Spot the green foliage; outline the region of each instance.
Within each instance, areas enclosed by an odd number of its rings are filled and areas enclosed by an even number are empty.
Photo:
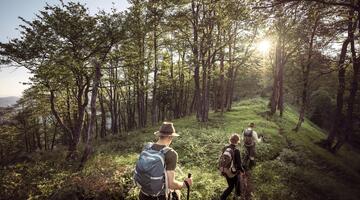
[[[290,131],[296,122],[296,112],[288,106],[282,119],[275,116],[271,119],[262,113],[266,107],[266,101],[262,99],[254,99],[241,102],[235,105],[233,110],[224,114],[223,118],[216,113],[211,113],[209,123],[199,123],[192,117],[175,120],[175,127],[181,136],[173,141],[172,147],[179,153],[179,159],[176,175],[178,180],[185,178],[190,171],[193,175],[194,183],[191,194],[191,199],[217,199],[226,186],[226,182],[216,169],[218,157],[222,148],[226,144],[231,133],[236,132],[240,133],[249,122],[255,122],[258,133],[264,135],[264,142],[257,144],[257,165],[251,173],[251,180],[254,186],[254,199],[331,199],[357,199],[359,192],[359,175],[357,171],[360,167],[360,155],[344,147],[336,157],[313,143],[325,137],[322,131],[307,121],[298,133]],[[79,172],[75,171],[76,164],[70,165],[63,161],[64,154],[60,150],[52,153],[32,153],[33,163],[22,163],[1,169],[1,191],[5,191],[4,198],[11,194],[19,198],[45,199],[51,194],[64,195],[76,191],[85,198],[106,198],[136,200],[139,190],[132,184],[132,177],[134,165],[143,146],[146,142],[155,141],[156,137],[152,133],[159,127],[155,126],[108,138],[106,142],[95,141],[94,145],[97,150],[87,163],[83,170]],[[184,190],[182,195],[186,195]]]

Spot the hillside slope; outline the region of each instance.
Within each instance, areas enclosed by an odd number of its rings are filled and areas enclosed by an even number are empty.
[[[318,199],[357,200],[360,195],[360,155],[345,147],[336,155],[331,154],[313,143],[325,137],[325,133],[307,120],[298,133],[291,131],[297,121],[297,113],[290,107],[286,108],[283,118],[275,117],[269,118],[264,114],[267,109],[265,100],[259,99],[251,99],[236,104],[231,112],[227,112],[221,117],[219,113],[211,113],[209,122],[205,124],[197,123],[194,117],[188,117],[174,121],[175,127],[181,136],[175,139],[171,146],[179,153],[178,179],[184,178],[188,172],[192,172],[194,183],[190,199],[217,199],[226,185],[224,178],[220,176],[216,169],[218,156],[222,148],[227,141],[230,134],[235,132],[240,133],[248,123],[254,122],[258,133],[264,135],[265,141],[257,146],[258,164],[252,172],[251,181],[253,188],[253,199]],[[90,159],[83,171],[79,172],[74,171],[75,167],[62,162],[64,155],[61,148],[51,153],[37,153],[32,155],[33,161],[16,165],[1,170],[2,181],[0,190],[4,199],[14,196],[20,198],[45,199],[51,195],[50,199],[75,199],[80,196],[85,199],[136,199],[138,190],[133,187],[131,176],[134,164],[142,147],[145,143],[156,139],[152,133],[159,127],[148,128],[109,138],[107,142],[95,141],[96,149],[95,155]]]

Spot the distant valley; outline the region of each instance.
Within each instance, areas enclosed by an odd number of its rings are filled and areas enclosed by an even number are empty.
[[[7,97],[0,97],[0,107],[6,107],[16,104],[16,101],[19,100],[19,97],[11,96]]]

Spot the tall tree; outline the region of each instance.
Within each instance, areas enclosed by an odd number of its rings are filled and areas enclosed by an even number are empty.
[[[87,66],[91,58],[100,52],[109,51],[117,40],[118,35],[115,30],[118,30],[118,27],[109,26],[106,30],[102,25],[97,26],[101,19],[89,15],[87,10],[82,4],[69,2],[67,5],[63,3],[58,6],[46,6],[44,11],[41,11],[37,18],[31,22],[22,19],[27,24],[21,28],[24,28],[22,40],[15,39],[5,44],[1,44],[2,49],[1,54],[5,56],[11,61],[27,68],[35,75],[32,81],[46,88],[49,93],[49,98],[51,110],[56,120],[59,125],[67,135],[69,140],[69,151],[68,158],[73,159],[77,157],[76,152],[82,130],[83,130],[85,111],[89,101],[88,96],[91,80],[91,73]],[[63,102],[68,102],[68,106],[74,104],[69,112],[60,112],[66,105],[58,106]],[[64,87],[69,89],[67,101],[62,101],[63,92]]]

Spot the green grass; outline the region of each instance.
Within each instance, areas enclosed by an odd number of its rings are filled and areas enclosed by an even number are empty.
[[[173,141],[172,147],[177,151],[179,156],[177,174],[178,181],[184,178],[188,172],[192,172],[194,183],[191,194],[191,199],[217,199],[226,186],[225,179],[219,175],[216,168],[218,157],[222,148],[227,142],[229,136],[233,133],[241,133],[248,123],[255,122],[258,134],[264,134],[266,141],[257,145],[257,165],[252,172],[252,181],[254,185],[254,199],[264,200],[269,199],[332,199],[357,200],[360,195],[360,155],[345,146],[337,155],[331,154],[314,143],[326,137],[323,130],[306,120],[299,132],[296,133],[292,131],[297,121],[297,112],[291,106],[287,106],[282,118],[276,116],[269,118],[264,114],[267,109],[267,102],[259,98],[244,101],[237,103],[230,112],[224,113],[222,117],[219,113],[211,113],[209,122],[201,124],[192,116],[173,121],[176,129],[182,135]],[[6,181],[1,181],[1,187],[7,184],[7,192],[20,195],[24,198],[37,199],[44,199],[60,188],[74,187],[76,185],[84,190],[85,198],[104,199],[136,199],[138,191],[132,184],[132,169],[145,142],[156,141],[153,132],[157,130],[158,126],[122,134],[118,136],[109,137],[106,142],[100,141],[94,141],[96,151],[81,172],[75,172],[75,166],[70,166],[63,161],[64,156],[61,150],[54,153],[47,153],[40,155],[35,163],[23,164],[2,170],[0,175],[5,175]],[[24,195],[21,189],[29,182],[31,186]]]

